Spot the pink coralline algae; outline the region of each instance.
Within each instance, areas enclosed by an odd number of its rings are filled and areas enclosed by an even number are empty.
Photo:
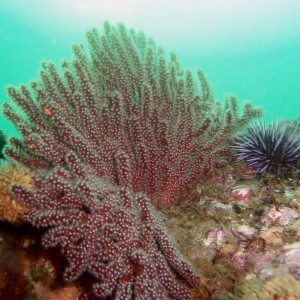
[[[299,218],[300,214],[296,211],[288,207],[283,207],[273,206],[270,210],[268,214],[262,221],[267,225],[273,224],[273,223],[277,222],[283,226],[286,226],[294,220],[294,219]]]
[[[252,188],[246,187],[241,187],[243,188],[239,188],[232,191],[234,195],[238,200],[242,202],[246,202],[252,197],[253,193],[251,189]]]
[[[228,237],[225,233],[225,232],[219,229],[214,230],[210,231],[206,239],[203,240],[203,242],[205,246],[209,246],[213,244],[214,244],[217,246],[221,246],[226,242],[228,241]]]
[[[177,274],[192,285],[196,285],[199,278],[177,253],[171,244],[158,218],[150,208],[152,203],[157,206],[169,205],[175,202],[182,191],[190,184],[230,157],[229,144],[233,134],[262,112],[246,102],[240,117],[237,100],[233,95],[225,99],[224,105],[216,100],[203,73],[197,70],[197,78],[188,70],[182,70],[176,57],[173,53],[169,61],[165,59],[162,49],[156,47],[154,42],[142,33],[127,29],[121,24],[115,27],[105,23],[103,35],[92,29],[88,34],[90,53],[86,54],[82,45],[74,46],[74,61],[62,63],[62,75],[51,62],[43,64],[39,82],[32,81],[29,89],[23,85],[19,88],[8,87],[8,95],[23,112],[22,116],[7,103],[3,107],[4,115],[12,121],[22,135],[22,139],[11,138],[5,155],[35,171],[35,191],[18,186],[12,187],[12,193],[33,209],[23,217],[37,227],[50,227],[43,240],[46,247],[59,245],[70,264],[64,275],[67,281],[76,280],[84,271],[92,274],[100,281],[93,286],[95,294],[101,296],[114,295],[116,299],[184,299],[190,296],[172,274]]]
[[[284,263],[287,265],[290,271],[293,275],[298,276],[300,275],[300,242],[296,242],[290,245],[284,246],[282,250],[283,258]]]

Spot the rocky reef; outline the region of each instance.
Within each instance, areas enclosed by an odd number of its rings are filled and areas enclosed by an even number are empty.
[[[74,60],[64,61],[60,70],[52,62],[43,64],[39,80],[31,82],[30,86],[8,87],[8,95],[24,113],[20,114],[10,103],[3,104],[3,113],[19,130],[21,138],[11,137],[5,151],[6,162],[0,166],[0,299],[142,299],[229,299],[247,294],[258,281],[263,295],[270,294],[268,287],[280,277],[291,278],[291,289],[278,289],[295,297],[294,289],[299,283],[299,241],[300,233],[299,178],[290,173],[284,177],[263,173],[259,174],[240,163],[236,163],[232,149],[235,135],[255,117],[261,115],[261,110],[246,102],[239,110],[237,98],[230,94],[223,103],[216,99],[203,72],[182,69],[175,55],[166,58],[163,50],[141,32],[127,29],[124,25],[112,26],[106,22],[102,34],[94,29],[88,33],[89,52],[80,45],[73,46]]]

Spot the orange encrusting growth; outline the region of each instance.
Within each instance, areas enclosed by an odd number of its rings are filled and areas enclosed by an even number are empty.
[[[0,220],[10,221],[8,222],[16,223],[21,221],[21,215],[28,209],[22,203],[15,198],[10,195],[9,190],[10,185],[16,183],[21,185],[27,188],[33,188],[32,176],[32,172],[22,166],[14,164],[3,164],[0,168]]]

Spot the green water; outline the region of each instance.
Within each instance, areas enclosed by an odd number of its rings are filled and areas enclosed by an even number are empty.
[[[123,22],[129,27],[142,30],[167,51],[175,51],[184,67],[203,69],[212,85],[217,99],[223,99],[227,93],[234,93],[241,101],[248,100],[264,108],[266,119],[286,118],[291,119],[300,117],[300,1],[296,0],[214,0],[210,1],[202,0],[182,1],[152,0],[116,0],[108,1],[84,0],[78,1],[0,0],[0,30],[1,34],[0,53],[0,102],[9,101],[4,88],[9,83],[17,85],[37,78],[41,61],[54,61],[58,63],[63,59],[71,58],[71,44],[84,42],[86,30],[96,26],[100,29],[105,19],[112,23]],[[1,116],[1,129],[9,135],[15,134],[13,127]]]

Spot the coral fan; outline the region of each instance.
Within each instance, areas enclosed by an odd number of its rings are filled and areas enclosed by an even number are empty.
[[[13,192],[19,195],[27,206],[36,206],[36,211],[27,212],[24,218],[31,222],[37,227],[51,227],[43,238],[43,245],[47,247],[61,245],[62,252],[69,262],[69,266],[64,275],[66,282],[74,281],[85,271],[94,275],[100,281],[92,287],[96,296],[104,297],[113,294],[115,299],[189,299],[189,293],[187,289],[177,282],[171,271],[172,270],[192,285],[197,284],[199,278],[190,267],[179,255],[167,236],[159,218],[152,211],[150,202],[144,194],[134,194],[122,187],[118,188],[107,184],[100,178],[90,174],[74,155],[69,154],[67,159],[71,174],[60,168],[54,170],[47,178],[47,188],[43,180],[43,188],[33,192],[15,185]],[[81,174],[76,187],[72,186],[74,173]],[[49,202],[50,197],[56,201]]]
[[[22,140],[12,138],[6,152],[8,156],[25,165],[36,170],[35,189],[29,189],[16,185],[11,188],[11,193],[26,205],[35,208],[24,215],[24,219],[39,227],[51,227],[44,236],[43,242],[46,247],[59,245],[70,264],[64,275],[67,281],[75,280],[84,272],[89,272],[99,280],[94,286],[94,294],[104,297],[112,295],[117,299],[184,299],[189,297],[189,291],[178,282],[173,272],[195,286],[199,279],[192,269],[177,253],[167,236],[159,218],[153,211],[151,202],[159,206],[173,203],[186,186],[219,164],[221,159],[231,156],[226,146],[232,135],[261,111],[246,103],[242,116],[238,116],[237,99],[232,96],[228,97],[223,107],[214,97],[203,73],[198,71],[200,86],[196,84],[191,72],[182,70],[174,54],[169,62],[164,58],[163,51],[141,33],[126,29],[123,25],[112,27],[106,22],[104,33],[100,36],[95,29],[88,33],[90,55],[86,54],[82,46],[74,46],[75,60],[62,63],[63,76],[58,72],[52,63],[46,64],[40,74],[41,82],[32,82],[30,90],[23,85],[18,89],[9,86],[8,93],[12,100],[23,110],[27,117],[22,117],[8,104],[4,104],[4,115],[14,123],[23,136]]]
[[[60,76],[53,63],[46,64],[40,74],[41,83],[31,82],[33,93],[23,86],[18,90],[13,87],[8,87],[8,93],[11,99],[24,110],[31,122],[19,117],[7,103],[4,107],[4,114],[16,124],[24,137],[23,144],[13,138],[8,151],[8,155],[33,167],[50,168],[54,165],[62,165],[66,154],[71,147],[75,152],[94,168],[98,175],[109,181],[147,194],[154,204],[163,205],[174,203],[177,197],[186,187],[215,166],[219,164],[221,159],[230,157],[231,153],[227,149],[228,142],[234,133],[260,112],[248,103],[244,104],[244,114],[239,118],[237,100],[234,96],[229,96],[225,101],[224,108],[214,97],[206,79],[201,71],[197,72],[200,87],[190,70],[184,71],[180,68],[178,60],[173,54],[170,61],[166,61],[162,50],[157,48],[153,42],[142,34],[128,31],[122,24],[115,28],[106,23],[104,34],[100,35],[94,30],[88,33],[91,52],[90,56],[86,55],[81,46],[74,46],[75,61],[62,63],[64,76]]]
[[[269,173],[273,173],[281,176],[287,173],[296,172],[300,172],[300,134],[296,131],[299,131],[299,124],[291,131],[289,124],[287,121],[273,123],[268,127],[262,122],[258,120],[257,124],[251,124],[248,130],[248,134],[242,135],[236,138],[236,141],[233,147],[239,161],[244,161],[246,165],[254,169],[260,173],[268,172]]]

